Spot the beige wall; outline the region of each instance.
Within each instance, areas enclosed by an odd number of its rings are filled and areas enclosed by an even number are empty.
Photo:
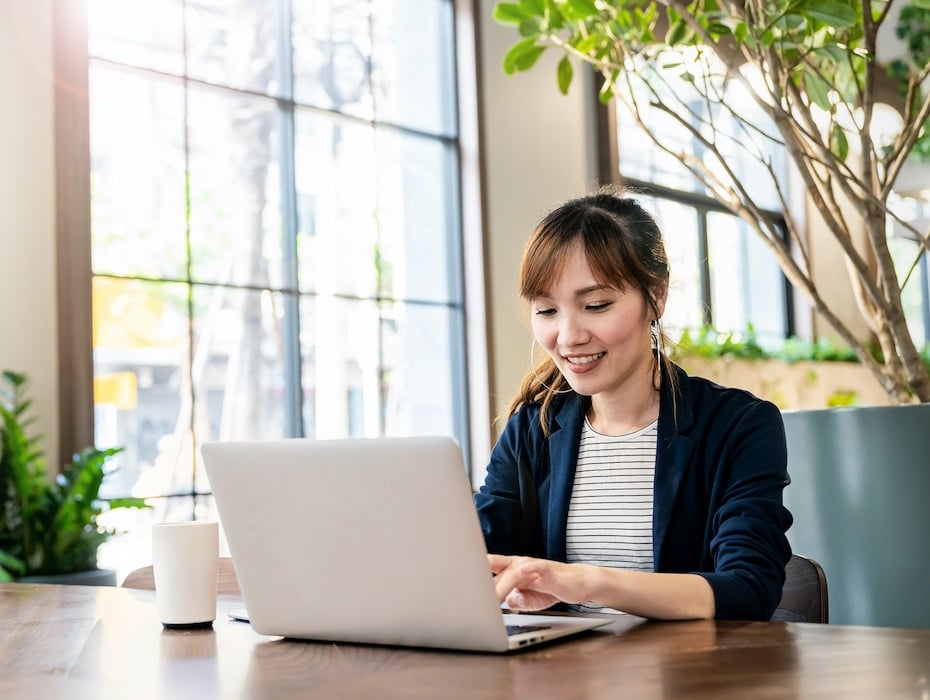
[[[594,114],[589,96],[592,78],[590,71],[578,71],[568,96],[562,96],[556,85],[556,55],[544,56],[532,70],[507,77],[501,66],[506,49],[520,37],[514,29],[497,25],[491,17],[493,0],[479,1],[481,60],[479,82],[481,86],[485,203],[486,268],[488,279],[491,385],[492,398],[498,411],[505,409],[529,365],[531,336],[517,297],[517,275],[524,242],[539,219],[558,202],[584,193],[596,185]]]
[[[0,93],[4,96],[0,116],[0,369],[10,369],[26,373],[30,378],[38,433],[43,434],[49,465],[57,464],[58,424],[57,402],[58,382],[57,357],[55,251],[54,240],[55,202],[53,132],[51,0],[0,0]]]

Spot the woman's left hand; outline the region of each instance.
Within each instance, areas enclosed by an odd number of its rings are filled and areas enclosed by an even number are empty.
[[[496,592],[500,601],[505,602],[511,609],[523,611],[536,611],[548,608],[558,602],[577,603],[586,600],[584,593],[585,583],[581,565],[561,563],[543,559],[490,554],[488,558],[489,565],[493,574]]]

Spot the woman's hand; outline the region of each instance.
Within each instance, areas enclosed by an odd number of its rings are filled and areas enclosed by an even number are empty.
[[[490,554],[488,558],[490,569],[495,576],[494,583],[499,600],[505,602],[511,609],[523,611],[537,611],[550,607],[558,602],[575,603],[585,601],[585,580],[583,570],[586,565],[561,563],[537,558],[496,555]]]
[[[527,557],[488,555],[489,566],[495,577],[494,582],[498,598],[512,609],[522,611],[537,611],[550,607],[559,601],[572,604],[593,601],[602,606],[653,619],[689,619],[714,617],[715,601],[713,590],[705,578],[696,574],[656,573],[624,570],[578,563],[571,564]]]

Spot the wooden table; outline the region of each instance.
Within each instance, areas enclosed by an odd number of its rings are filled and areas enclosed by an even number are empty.
[[[623,615],[612,625],[579,638],[512,654],[499,655],[294,641],[259,636],[246,624],[226,620],[225,613],[242,601],[222,596],[213,629],[194,631],[164,630],[159,623],[152,591],[34,584],[0,584],[0,698],[56,699],[219,698],[428,698],[432,699],[597,698],[917,698],[930,698],[930,630],[916,630],[782,623],[713,622],[651,622]]]

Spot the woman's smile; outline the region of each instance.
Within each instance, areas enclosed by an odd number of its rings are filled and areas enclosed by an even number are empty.
[[[583,355],[563,355],[563,359],[570,365],[573,371],[580,372],[586,372],[592,370],[597,362],[606,355],[606,352],[599,352],[599,353]]]

